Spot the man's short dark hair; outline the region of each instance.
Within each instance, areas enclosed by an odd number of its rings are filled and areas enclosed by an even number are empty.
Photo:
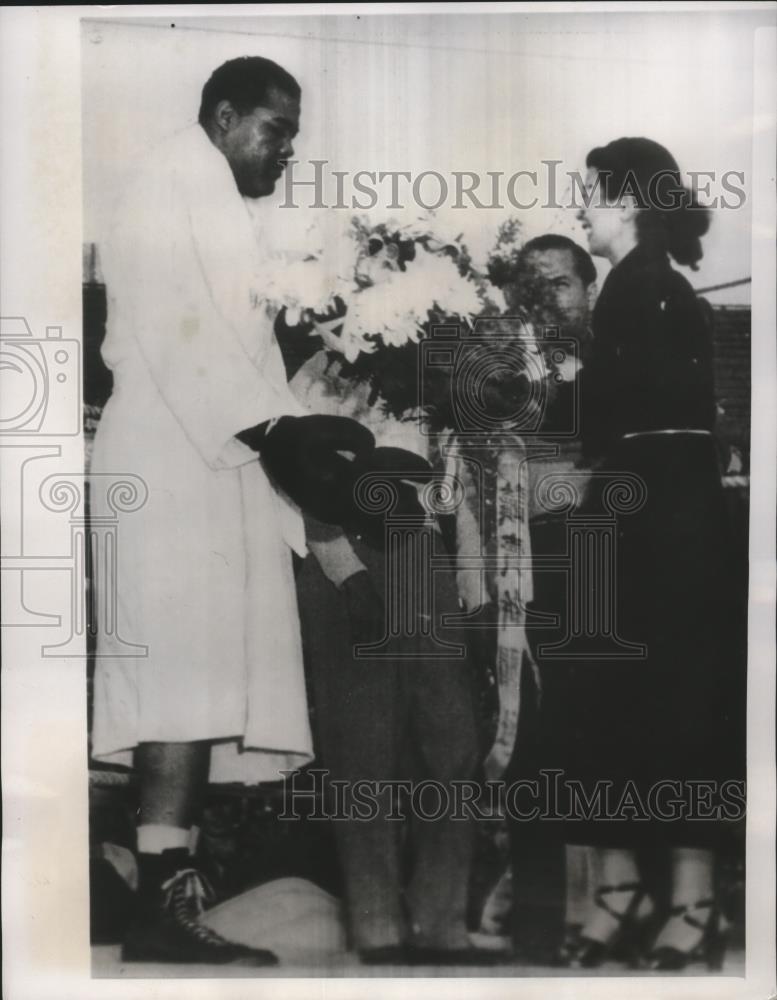
[[[298,100],[301,94],[301,89],[295,78],[275,62],[259,56],[244,56],[227,61],[213,72],[203,89],[199,117],[200,124],[207,124],[220,101],[228,100],[238,113],[246,114],[264,105],[269,92],[276,89]]]
[[[597,277],[596,267],[591,256],[585,249],[568,237],[558,234],[546,234],[530,240],[525,244],[522,251],[524,255],[533,252],[542,252],[552,250],[566,250],[572,254],[576,273],[586,287],[596,281]]]

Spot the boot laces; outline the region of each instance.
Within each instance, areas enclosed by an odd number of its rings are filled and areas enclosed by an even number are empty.
[[[162,885],[164,909],[171,914],[178,926],[203,943],[222,948],[235,946],[220,935],[200,922],[200,918],[209,904],[215,900],[215,891],[202,873],[193,868],[181,869]]]

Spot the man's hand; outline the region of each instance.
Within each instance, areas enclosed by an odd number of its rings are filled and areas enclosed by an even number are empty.
[[[342,590],[345,596],[350,624],[350,637],[354,645],[375,643],[384,637],[386,619],[384,603],[378,594],[367,571],[362,569],[346,579],[342,585]]]
[[[345,417],[322,415],[299,416],[282,416],[270,430],[266,423],[237,434],[238,438],[258,452],[268,473],[288,496],[306,512],[326,523],[342,524],[352,520],[354,514],[353,485],[357,462],[366,461],[376,445],[372,433],[358,422]],[[341,452],[352,453],[354,460],[345,457]]]

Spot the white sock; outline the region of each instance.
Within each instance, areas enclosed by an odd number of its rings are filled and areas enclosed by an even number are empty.
[[[191,837],[190,829],[174,827],[162,824],[142,824],[137,827],[137,846],[140,853],[160,854],[166,849],[184,848],[189,849]]]

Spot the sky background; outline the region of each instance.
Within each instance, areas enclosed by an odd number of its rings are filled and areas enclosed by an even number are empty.
[[[100,243],[107,233],[112,204],[134,165],[164,136],[196,120],[202,85],[216,65],[237,55],[260,54],[278,61],[298,78],[303,90],[302,127],[296,144],[297,177],[310,176],[305,159],[328,159],[328,170],[470,171],[538,171],[544,177],[541,160],[561,160],[559,172],[582,170],[589,149],[623,135],[645,135],[669,147],[684,171],[745,172],[745,190],[749,192],[753,138],[752,75],[753,34],[759,13],[698,10],[694,13],[540,13],[182,18],[174,21],[150,18],[83,21],[82,65],[84,184],[84,240]],[[716,210],[700,270],[687,276],[698,289],[750,276],[750,201],[738,210]],[[536,208],[527,211],[470,209],[440,209],[465,235],[477,254],[489,249],[499,224],[510,215],[522,219],[527,237],[552,230],[586,242],[571,210]],[[304,210],[280,210],[284,185],[261,205],[279,240],[290,239],[309,218]],[[712,302],[750,302],[749,284],[709,295]],[[599,258],[597,263],[602,279],[609,266]]]

